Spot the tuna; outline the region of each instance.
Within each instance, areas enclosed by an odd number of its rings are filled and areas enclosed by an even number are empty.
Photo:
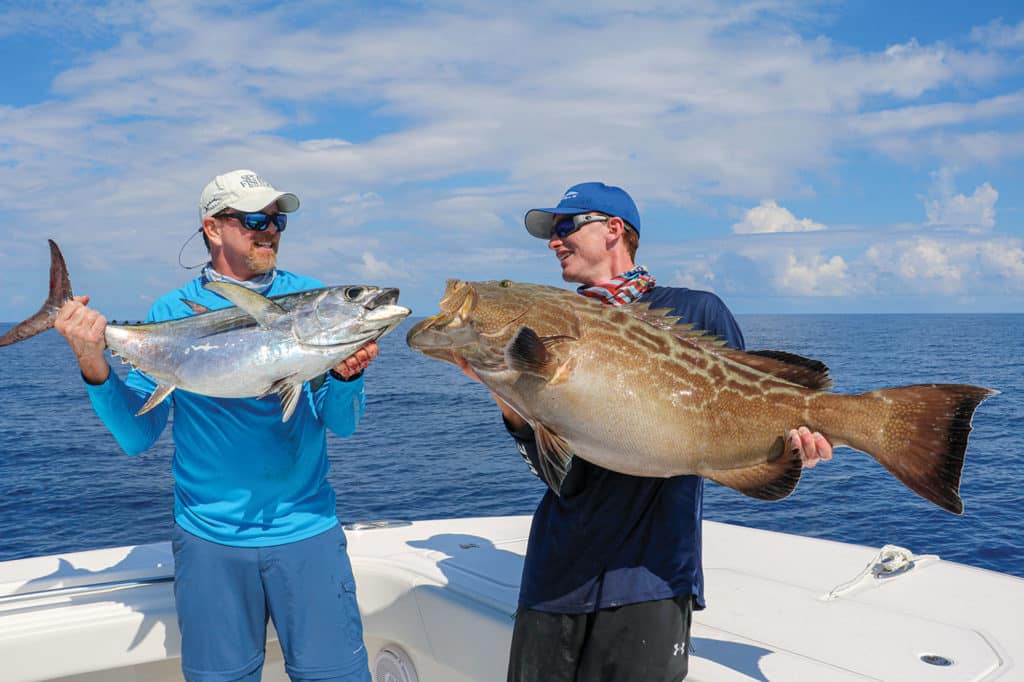
[[[932,384],[886,388],[849,396],[832,392],[825,364],[781,351],[742,352],[643,303],[612,307],[563,289],[507,281],[468,282],[450,279],[438,313],[417,323],[406,335],[410,348],[447,363],[463,357],[485,385],[533,426],[542,462],[542,476],[556,492],[576,456],[620,473],[653,478],[696,474],[755,498],[774,501],[790,495],[801,477],[802,465],[787,442],[788,430],[804,425],[825,435],[834,446],[846,446],[867,453],[913,491],[951,513],[963,513],[959,487],[973,414],[980,403],[998,391],[964,384]]]
[[[412,311],[397,304],[399,289],[360,285],[333,286],[268,298],[239,285],[225,282],[211,282],[205,286],[235,305],[212,311],[192,302],[186,301],[197,314],[171,321],[141,324],[107,324],[104,337],[110,353],[150,376],[158,385],[138,414],[148,412],[177,388],[209,396],[227,398],[265,397],[276,392],[281,400],[283,422],[291,418],[305,382],[317,378],[362,347],[392,331]],[[65,262],[57,244],[51,240],[50,294],[38,312],[0,337],[0,347],[13,344],[51,328],[62,305],[74,296]]]

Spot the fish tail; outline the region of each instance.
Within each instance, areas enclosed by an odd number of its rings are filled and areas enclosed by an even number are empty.
[[[870,455],[898,479],[922,497],[955,514],[961,514],[964,508],[959,489],[972,418],[981,401],[999,392],[983,387],[958,384],[931,384],[882,389],[855,396],[845,396],[859,401],[860,409],[852,410],[864,418],[852,420],[861,426],[856,433],[846,433],[842,439],[847,444]]]
[[[66,265],[58,246],[53,240],[48,240],[51,254],[49,294],[47,299],[39,310],[32,316],[18,324],[0,337],[0,346],[10,345],[34,336],[53,327],[58,313],[62,305],[74,297]]]

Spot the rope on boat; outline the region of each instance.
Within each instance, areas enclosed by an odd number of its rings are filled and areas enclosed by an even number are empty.
[[[939,559],[938,555],[916,555],[908,549],[894,545],[885,545],[868,563],[862,571],[852,579],[833,588],[822,600],[827,601],[836,599],[842,595],[858,588],[862,582],[870,580],[873,584],[902,574],[914,568],[919,562],[930,561]]]

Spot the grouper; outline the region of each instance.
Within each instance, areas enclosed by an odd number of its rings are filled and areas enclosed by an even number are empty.
[[[801,461],[786,444],[789,430],[804,425],[823,434],[835,446],[846,446],[867,453],[913,491],[951,513],[963,513],[959,487],[973,414],[982,401],[998,392],[988,388],[959,384],[931,384],[886,388],[853,395],[834,394],[825,364],[783,351],[744,352],[726,347],[723,342],[643,303],[612,307],[563,289],[504,280],[480,282],[449,280],[438,313],[417,323],[407,334],[408,346],[430,357],[457,364],[456,356],[463,358],[486,386],[533,427],[542,461],[542,476],[556,492],[576,456],[623,474],[652,477],[696,474],[755,498],[774,501],[790,495],[801,477]]]

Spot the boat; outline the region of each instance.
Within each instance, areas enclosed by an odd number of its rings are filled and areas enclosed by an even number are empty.
[[[703,522],[707,608],[694,614],[689,680],[740,681],[976,681],[1024,679],[1024,631],[1018,620],[1024,608],[1024,579],[890,546],[874,548],[707,521]],[[530,523],[529,515],[431,520],[359,522],[345,525],[373,679],[378,682],[484,682],[504,680],[522,565]],[[179,638],[173,601],[173,559],[169,541],[0,562],[0,678],[7,682],[38,680],[126,682],[180,680]],[[270,627],[263,680],[287,680],[279,647]]]

